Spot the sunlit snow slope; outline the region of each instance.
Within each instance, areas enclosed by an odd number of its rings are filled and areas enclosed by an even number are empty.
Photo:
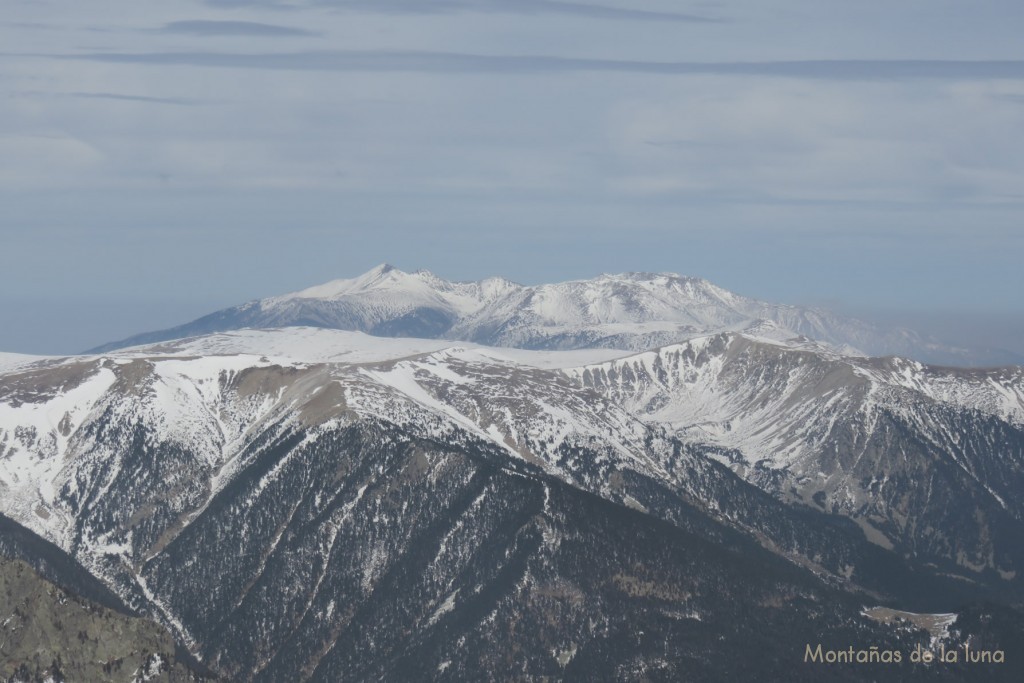
[[[702,279],[667,273],[627,273],[559,283],[524,286],[497,277],[475,282],[450,282],[424,270],[408,273],[383,264],[357,278],[338,280],[293,293],[221,310],[179,327],[140,335],[100,347],[97,351],[247,328],[306,326],[365,332],[376,336],[451,339],[492,346],[531,349],[611,348],[638,351],[720,332],[740,332],[766,338],[818,345],[846,353],[873,355],[901,355],[926,361],[959,364],[1005,363],[1016,360],[1001,352],[946,347],[908,330],[890,330],[818,309],[770,303],[735,294]]]

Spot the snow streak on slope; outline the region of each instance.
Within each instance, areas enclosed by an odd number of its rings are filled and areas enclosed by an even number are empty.
[[[938,402],[981,411],[1017,425],[1024,425],[1024,367],[1012,366],[984,369],[960,369],[925,366],[919,362],[898,358],[890,358],[854,363],[857,372],[879,383],[901,387],[918,393]]]
[[[883,403],[897,410],[922,400],[980,412],[1019,426],[1024,425],[1024,369],[1017,367],[970,370],[933,367],[899,358],[871,359],[816,352],[743,335],[716,335],[611,361],[564,371],[583,386],[595,388],[653,422],[663,424],[694,439],[704,438],[730,448],[742,449],[750,462],[763,461],[774,467],[789,467],[796,458],[817,452],[830,437],[835,420],[858,410],[869,425],[874,408]]]
[[[731,335],[702,338],[602,364],[565,371],[575,380],[610,397],[645,419],[666,425],[689,440],[710,441],[728,448],[742,449],[750,464],[761,462],[781,469],[822,443],[829,435],[829,421],[835,413],[848,377],[828,377],[830,370],[822,374],[811,361],[815,356],[798,352],[791,366],[781,369],[759,357],[745,358],[743,352],[752,348],[768,355],[790,351],[774,343]],[[807,382],[822,389],[815,394],[804,391]],[[852,370],[839,364],[839,372],[852,376]]]
[[[482,439],[490,441],[517,457],[538,465],[562,479],[576,480],[575,464],[565,462],[560,452],[599,439],[601,452],[609,459],[648,475],[668,477],[645,439],[652,435],[640,422],[613,404],[580,394],[570,383],[549,372],[540,371],[507,361],[496,361],[492,354],[469,349],[453,348],[421,358],[400,361],[383,370],[363,370],[370,378],[394,388],[420,405],[461,425]],[[590,465],[600,466],[603,458],[600,454]]]
[[[69,447],[79,427],[92,416],[104,395],[115,382],[116,376],[108,366],[95,362],[70,364],[55,376],[42,370],[5,375],[0,393],[0,489],[4,493],[6,513],[38,529],[46,522],[53,527],[50,536],[57,539],[64,531],[65,519],[58,515],[51,519],[45,508],[53,504],[59,474]]]
[[[229,390],[242,375],[270,365],[259,357],[229,356],[214,358],[138,358],[124,357],[54,360],[5,374],[0,395],[0,482],[12,517],[57,543],[66,546],[66,522],[76,512],[62,505],[56,498],[70,496],[86,507],[101,500],[105,492],[122,478],[135,476],[126,468],[125,456],[139,439],[172,447],[190,455],[188,465],[208,474],[221,470],[246,431],[256,429],[277,398],[273,393]],[[101,550],[112,544],[84,533],[78,542],[95,542]],[[112,435],[122,430],[127,443]],[[205,481],[193,481],[188,485],[207,486]]]

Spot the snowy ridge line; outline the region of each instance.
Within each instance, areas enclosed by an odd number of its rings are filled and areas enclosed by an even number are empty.
[[[120,349],[98,356],[88,356],[84,358],[180,358],[247,355],[259,357],[269,364],[325,363],[330,364],[370,364],[416,357],[448,350],[466,352],[475,351],[482,358],[540,368],[563,368],[608,360],[629,355],[634,352],[619,349],[535,350],[488,346],[480,344],[442,339],[396,338],[374,336],[361,332],[299,326],[262,329],[246,329]]]
[[[706,402],[711,388],[719,379],[724,357],[707,353],[709,366],[691,363],[684,368],[685,377],[668,374],[666,385],[658,373],[656,365],[667,368],[666,359],[673,355],[699,357],[714,340],[726,340],[730,344],[740,341],[777,348],[780,353],[794,354],[807,353],[816,358],[847,366],[853,373],[869,381],[872,395],[884,388],[906,390],[929,400],[979,411],[1019,425],[1024,425],[1024,367],[1010,366],[987,369],[968,369],[931,366],[905,358],[869,358],[819,350],[746,334],[718,334],[700,337],[615,359],[561,369],[567,376],[578,382],[588,373],[615,368],[642,367],[660,389],[669,391],[679,388],[695,390],[703,386],[702,395],[693,396],[692,404],[696,406]],[[620,372],[617,382],[626,381]]]
[[[703,450],[743,478],[782,499],[849,516],[861,525],[870,541],[889,549],[916,532],[887,501],[917,496],[917,513],[939,528],[950,519],[974,527],[979,539],[970,551],[947,554],[948,559],[973,572],[989,566],[1008,580],[1018,571],[1011,565],[1001,564],[986,546],[991,531],[985,515],[964,512],[953,502],[969,498],[990,514],[1021,518],[1024,509],[1011,493],[1020,486],[1024,455],[1024,373],[1021,368],[964,369],[930,366],[900,358],[860,358],[816,352],[741,335],[715,335],[607,362],[562,371],[581,388],[593,390],[650,424],[663,426],[681,440]],[[944,504],[932,503],[932,487],[941,487]],[[929,486],[924,492],[908,484],[922,478]],[[927,530],[915,542],[928,543]],[[930,468],[941,465],[942,475]]]
[[[33,364],[55,359],[59,357],[22,354],[16,353],[0,352],[0,373],[21,369]]]
[[[732,293],[705,280],[671,273],[633,273],[605,274],[590,279],[526,286],[495,277],[475,282],[451,282],[424,270],[408,274],[384,263],[359,277],[334,281],[288,294],[255,301],[216,312],[175,328],[143,334],[95,349],[102,351],[217,332],[314,324],[318,327],[365,332],[386,337],[459,340],[491,346],[549,350],[599,348],[639,351],[707,334],[726,332],[744,333],[847,355],[904,355],[953,365],[1024,362],[1024,358],[991,350],[976,350],[947,346],[908,330],[884,328],[823,310],[761,301]]]

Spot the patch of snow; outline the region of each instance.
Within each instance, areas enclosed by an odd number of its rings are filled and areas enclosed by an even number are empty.
[[[427,621],[428,625],[432,626],[445,614],[453,610],[455,605],[455,601],[459,591],[458,589],[447,596],[440,606],[439,605]]]
[[[23,354],[0,352],[0,372],[5,372],[23,368],[34,363],[54,358],[55,357],[29,355]]]

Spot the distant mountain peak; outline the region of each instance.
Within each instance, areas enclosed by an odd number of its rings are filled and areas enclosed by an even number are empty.
[[[613,279],[652,280],[665,279],[703,281],[699,277],[684,275],[675,272],[661,271],[628,271],[620,273],[602,273],[598,279]]]
[[[541,349],[609,348],[639,351],[717,332],[747,332],[780,341],[810,339],[844,353],[871,355],[904,355],[921,360],[955,365],[993,363],[987,356],[944,346],[906,330],[889,330],[821,310],[761,301],[734,293],[699,277],[667,272],[635,271],[554,283],[525,286],[500,277],[464,282],[447,280],[427,270],[405,272],[385,262],[356,277],[334,280],[291,293],[225,309],[178,327],[135,336],[93,350],[101,352],[123,347],[239,329],[304,326],[365,332],[377,336],[460,340],[495,346]]]

